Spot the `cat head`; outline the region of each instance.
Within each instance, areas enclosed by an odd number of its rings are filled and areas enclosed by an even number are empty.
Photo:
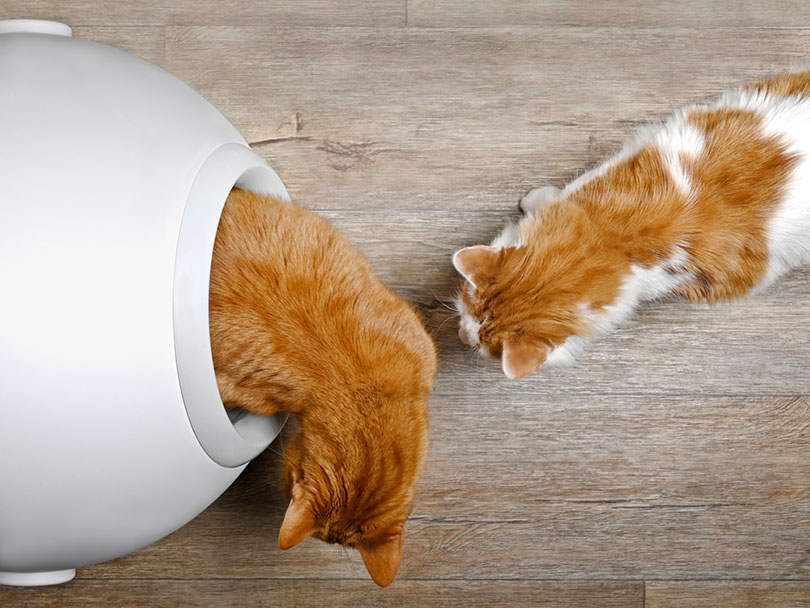
[[[587,336],[593,332],[603,316],[603,307],[613,301],[619,281],[617,274],[618,262],[598,256],[590,256],[579,235],[541,235],[529,233],[535,228],[522,226],[521,242],[517,246],[497,247],[481,245],[459,250],[453,257],[454,266],[466,281],[459,293],[456,303],[460,316],[459,335],[462,341],[501,361],[504,374],[511,379],[518,379],[533,373],[545,362],[568,363],[581,351]]]
[[[425,464],[428,442],[428,424],[425,403],[400,417],[394,428],[375,429],[365,436],[361,427],[350,437],[330,431],[347,427],[336,421],[302,421],[302,429],[285,453],[285,473],[289,504],[280,530],[278,544],[281,549],[289,549],[310,536],[324,541],[358,549],[373,581],[384,588],[394,580],[401,561],[404,541],[404,525],[411,511],[416,483]],[[313,424],[325,427],[334,423],[332,429],[311,429],[304,426]],[[379,431],[383,435],[371,438]]]

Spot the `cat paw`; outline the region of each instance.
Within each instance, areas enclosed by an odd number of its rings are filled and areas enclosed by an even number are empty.
[[[558,198],[561,189],[551,186],[546,186],[533,189],[520,200],[519,207],[524,214],[528,214],[537,209],[548,204]]]

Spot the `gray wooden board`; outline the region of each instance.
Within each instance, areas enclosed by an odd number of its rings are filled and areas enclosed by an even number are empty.
[[[518,606],[530,606],[538,608],[580,608],[584,606],[604,608],[643,608],[643,583],[637,582],[437,581],[397,581],[388,589],[371,588],[366,580],[309,580],[295,581],[274,579],[266,580],[155,580],[78,580],[62,588],[0,590],[4,608],[93,608],[99,606],[125,606],[129,608],[154,608],[158,606],[213,606],[220,608],[295,606],[299,608],[422,608],[426,606],[457,606],[467,608],[494,608]]]
[[[294,198],[317,208],[440,211],[458,211],[454,233],[476,228],[463,214],[472,210],[511,210],[530,187],[547,184],[561,185],[618,148],[637,123],[662,119],[683,103],[713,99],[724,88],[784,68],[809,54],[810,30],[765,28],[710,30],[655,28],[628,32],[621,28],[510,28],[457,30],[437,29],[302,28],[168,27],[166,67],[192,85],[222,110],[286,181]]]
[[[663,119],[680,104],[708,100],[728,85],[809,62],[810,40],[805,2],[623,3],[436,1],[217,3],[121,3],[7,0],[0,17],[57,18],[72,24],[76,35],[127,49],[177,74],[219,107],[280,175],[295,198],[343,230],[393,289],[419,306],[440,347],[440,374],[431,405],[431,454],[408,530],[401,576],[387,591],[374,589],[357,554],[311,540],[285,553],[275,542],[285,503],[279,490],[278,441],[211,508],[175,534],[135,554],[79,571],[79,581],[42,590],[0,588],[1,606],[184,605],[419,605],[634,606],[798,606],[808,604],[810,498],[808,348],[808,269],[796,271],[767,292],[715,308],[670,301],[646,305],[626,327],[594,341],[576,367],[542,372],[515,384],[504,379],[497,363],[479,358],[456,339],[454,320],[440,302],[450,300],[458,283],[449,258],[458,247],[488,241],[516,211],[517,200],[534,185],[561,185],[614,151],[637,124]]]
[[[296,26],[331,27],[335,26],[402,27],[406,21],[406,6],[402,0],[341,0],[333,2],[318,0],[274,0],[270,2],[254,2],[250,0],[232,0],[228,2],[189,0],[162,1],[158,0],[140,0],[128,3],[79,0],[4,0],[0,10],[0,18],[31,18],[61,21],[72,26],[101,25],[106,26],[179,25],[202,25],[217,26],[230,25],[249,26],[261,24],[267,27]]]
[[[436,399],[432,412],[433,443],[428,469],[420,486],[412,519],[407,526],[402,579],[595,579],[740,578],[810,579],[806,530],[810,519],[810,463],[806,457],[810,411],[808,398],[718,398],[598,397],[584,399],[562,395],[545,400],[507,396],[494,391],[484,396],[447,396]],[[364,577],[358,554],[312,540],[284,553],[276,548],[276,537],[285,502],[280,493],[277,456],[270,453],[258,459],[218,502],[180,532],[133,555],[85,570],[85,576],[119,578],[129,572],[141,577],[243,578]]]
[[[155,26],[134,26],[125,28],[105,26],[86,27],[82,26],[73,26],[73,36],[104,44],[109,45],[134,54],[143,59],[165,68],[165,28]]]
[[[255,146],[286,180],[295,199],[325,215],[367,253],[383,279],[404,296],[438,310],[434,295],[448,300],[456,280],[448,259],[456,248],[488,240],[512,217],[518,197],[535,184],[562,183],[620,145],[634,122],[662,118],[679,102],[710,98],[725,85],[786,65],[810,43],[805,30],[735,30],[645,29],[628,33],[620,28],[556,28],[553,45],[545,28],[505,28],[478,30],[285,29],[271,33],[264,28],[168,28],[167,64],[224,110]],[[648,306],[631,328],[599,341],[576,370],[545,372],[518,385],[527,391],[740,393],[787,394],[807,391],[807,322],[801,306],[807,274],[798,274],[769,294],[712,310],[680,303]],[[504,383],[495,367],[468,357],[452,335],[452,320],[439,340],[447,349],[439,391],[483,390],[483,384]],[[710,56],[725,70],[695,70]]]
[[[709,582],[681,581],[679,582],[654,582],[646,584],[645,608],[680,608],[686,606],[693,608],[737,607],[744,608],[806,608],[810,603],[810,582],[760,581],[725,581]]]
[[[762,293],[712,306],[676,300],[643,304],[637,315],[611,334],[594,338],[577,364],[569,368],[542,367],[539,373],[515,383],[505,379],[498,362],[478,355],[458,340],[452,301],[461,282],[451,263],[452,252],[461,247],[487,241],[511,215],[486,212],[465,212],[464,219],[439,211],[396,211],[398,224],[391,223],[391,215],[383,209],[354,211],[322,210],[318,212],[340,228],[369,257],[379,276],[402,296],[420,306],[440,347],[439,394],[505,391],[508,395],[573,393],[586,394],[627,393],[696,394],[785,394],[810,393],[810,374],[806,373],[810,352],[810,309],[806,306],[810,269],[798,269]],[[470,228],[471,238],[462,230],[473,223],[486,229]]]
[[[793,27],[810,21],[810,8],[806,2],[791,0],[740,2],[733,0],[683,0],[661,3],[644,0],[603,0],[598,2],[562,0],[483,0],[472,2],[465,0],[408,0],[408,25],[415,27],[487,27],[510,25],[527,27],[546,26],[590,26],[619,25],[627,28],[657,26],[690,26],[704,28],[728,26],[747,27],[754,26]]]

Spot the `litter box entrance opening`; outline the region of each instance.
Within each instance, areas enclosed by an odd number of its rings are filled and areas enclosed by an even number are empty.
[[[174,305],[173,315],[176,359],[181,392],[191,426],[200,444],[211,459],[225,467],[236,467],[244,464],[264,450],[277,435],[286,418],[257,416],[237,409],[226,410],[221,400],[214,371],[210,339],[208,302],[211,264],[216,233],[228,193],[235,187],[288,199],[287,193],[281,181],[262,159],[244,145],[232,143],[217,148],[203,164],[195,178],[188,197],[181,227],[175,264]]]

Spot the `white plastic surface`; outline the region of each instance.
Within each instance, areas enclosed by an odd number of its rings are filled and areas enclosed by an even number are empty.
[[[72,32],[71,28],[65,24],[53,21],[30,19],[10,19],[0,21],[0,34],[7,33],[36,33],[71,36]]]
[[[257,188],[285,194],[280,181],[220,113],[186,85],[160,69],[125,52],[72,37],[0,22],[0,49],[0,282],[3,292],[0,309],[0,578],[52,573],[111,559],[150,544],[188,522],[221,494],[241,472],[244,464],[273,440],[279,425],[247,417],[237,433],[223,410],[213,377],[207,322],[207,283],[214,235],[225,196],[236,180],[245,179]],[[175,281],[175,255],[186,250],[181,231],[184,213],[206,227],[203,250],[182,261],[197,279],[193,296]],[[175,341],[175,318],[195,297],[204,315]],[[208,167],[206,181],[222,200],[208,207],[190,194],[201,167]],[[209,347],[195,354],[200,377],[187,376],[182,389],[177,373],[189,349],[186,339]],[[209,417],[211,428],[198,440],[186,410]],[[237,149],[221,172],[208,161],[223,149]]]
[[[73,579],[76,573],[76,569],[68,569],[57,571],[28,573],[0,572],[0,585],[19,586],[42,586],[59,584],[67,582]]]
[[[182,223],[175,268],[174,327],[179,377],[186,403],[196,405],[187,409],[194,431],[209,456],[221,465],[232,467],[244,464],[267,446],[266,437],[275,437],[280,429],[279,420],[245,413],[232,425],[219,397],[213,365],[209,333],[209,317],[208,296],[211,267],[198,264],[200,259],[211,260],[218,223],[227,195],[234,183],[243,188],[288,199],[284,185],[264,161],[242,145],[231,143],[220,147],[210,155],[198,172],[190,191],[189,200]]]

